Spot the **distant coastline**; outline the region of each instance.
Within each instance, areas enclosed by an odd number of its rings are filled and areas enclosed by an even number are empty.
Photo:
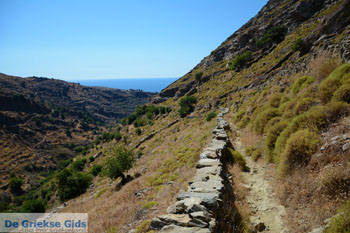
[[[124,89],[128,90],[129,89],[140,89],[144,91],[151,92],[159,92],[178,79],[179,78],[133,78],[131,79],[107,79],[85,80],[71,80],[68,82],[72,82],[79,83],[85,86],[96,86],[113,88]]]

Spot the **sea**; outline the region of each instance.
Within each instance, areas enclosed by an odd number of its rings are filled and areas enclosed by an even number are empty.
[[[138,90],[138,89],[142,90],[146,92],[159,92],[178,79],[179,78],[132,78],[128,79],[124,78],[125,79],[112,79],[78,80],[70,80],[70,82],[73,82],[78,83],[85,86],[96,86],[113,88],[129,90],[130,89]]]

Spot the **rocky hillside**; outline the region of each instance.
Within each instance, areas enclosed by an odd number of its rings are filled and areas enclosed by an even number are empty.
[[[77,83],[71,83],[59,80],[35,77],[23,78],[0,74],[0,156],[1,160],[0,171],[0,187],[4,190],[8,188],[9,174],[13,172],[25,178],[25,190],[39,182],[37,178],[39,173],[43,174],[56,169],[58,162],[75,156],[74,148],[86,145],[95,140],[108,125],[114,124],[114,121],[129,115],[134,111],[137,105],[145,104],[153,94],[134,90],[120,90],[116,89],[82,86]]]

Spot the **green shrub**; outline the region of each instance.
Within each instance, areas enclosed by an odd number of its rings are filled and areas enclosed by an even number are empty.
[[[243,169],[247,168],[246,167],[246,162],[243,156],[240,152],[236,151],[231,148],[228,148],[229,155],[228,160],[229,161],[230,161],[237,164]]]
[[[273,43],[279,43],[283,41],[287,33],[288,29],[284,26],[270,26],[270,29],[265,33],[261,39],[256,42],[256,44],[258,48],[262,48],[266,45],[269,47],[273,45]]]
[[[149,209],[159,204],[159,203],[155,201],[151,201],[146,203],[142,206],[142,209]]]
[[[45,213],[45,205],[43,200],[35,199],[33,200],[27,200],[23,202],[22,208],[22,212],[27,213]]]
[[[252,155],[251,156],[254,161],[256,161],[261,157],[262,153],[260,149],[255,149],[252,153]]]
[[[292,87],[292,92],[294,95],[298,93],[306,87],[313,83],[315,80],[315,78],[308,76],[303,76],[299,78],[298,78],[294,83]]]
[[[340,101],[348,103],[350,103],[350,84],[345,84],[336,90],[332,98],[333,101]]]
[[[61,201],[64,201],[78,196],[86,191],[86,190],[89,186],[92,180],[92,176],[89,174],[82,172],[72,171],[68,169],[64,169],[58,173],[56,177],[57,181],[58,189],[58,195]]]
[[[136,228],[136,229],[135,233],[149,233],[149,231],[148,231],[150,227],[151,220],[147,220],[143,222]]]
[[[102,170],[102,165],[94,165],[91,169],[90,173],[94,176],[97,176]]]
[[[266,161],[271,162],[275,156],[274,155],[275,144],[277,139],[282,131],[285,129],[288,124],[284,121],[278,123],[273,126],[267,131],[267,135],[265,141],[265,151],[264,156],[265,154],[265,160],[268,160]]]
[[[333,96],[333,95],[339,87],[345,84],[350,86],[350,64],[346,64],[341,66],[336,69],[325,79],[321,82],[319,88],[318,92],[320,100],[324,103],[327,103]]]
[[[276,109],[272,108],[268,108],[262,112],[258,114],[253,124],[254,129],[255,133],[260,134],[262,134],[264,130],[265,126],[268,122],[271,119],[275,117],[279,116],[279,111]]]
[[[57,166],[58,170],[61,170],[67,167],[72,161],[71,157],[70,159],[64,160],[59,161]]]
[[[320,141],[319,135],[313,132],[308,129],[303,129],[294,133],[288,138],[285,151],[281,155],[279,166],[279,170],[283,176],[284,175],[291,172],[294,168],[306,166],[310,160],[312,155],[316,152],[317,147]]]
[[[297,102],[294,108],[294,115],[298,115],[307,111],[317,102],[313,99],[308,97],[302,99]]]
[[[250,117],[246,116],[244,116],[242,120],[240,120],[242,121],[238,123],[237,126],[239,129],[243,129],[244,128],[248,125],[250,121]]]
[[[214,118],[218,115],[217,114],[216,112],[213,112],[209,113],[206,117],[206,121],[209,121],[207,122],[212,121],[210,120]]]
[[[122,137],[120,132],[118,131],[117,130],[114,134],[114,136],[113,136],[116,141],[120,141]]]
[[[295,42],[292,47],[292,51],[295,52],[300,51],[304,51],[306,49],[306,45],[303,39],[302,38],[298,38]]]
[[[197,101],[196,97],[192,96],[184,96],[186,97],[182,97],[179,102],[180,107],[179,112],[181,118],[182,116],[182,118],[186,116],[194,110],[194,106],[197,102]]]
[[[269,129],[273,126],[280,122],[282,119],[282,117],[275,117],[271,119],[270,119],[267,123],[264,128],[264,131],[265,133],[268,132]]]
[[[140,128],[136,128],[135,132],[136,132],[137,135],[141,135],[142,131]]]
[[[256,150],[256,148],[252,146],[249,146],[245,148],[245,153],[247,156],[251,156],[254,150]]]
[[[135,113],[132,114],[128,117],[127,124],[131,125],[137,118],[137,114]]]
[[[140,127],[146,125],[147,121],[144,119],[138,119],[133,122],[133,123],[135,127]]]
[[[236,123],[240,121],[246,113],[246,109],[244,108],[240,108],[238,112],[235,114],[234,118],[234,122]]]
[[[80,159],[78,159],[74,161],[71,165],[72,169],[78,171],[82,171],[84,168],[86,161],[86,159],[84,158]]]
[[[197,82],[201,81],[201,77],[203,76],[203,72],[197,72],[195,75],[195,79]]]
[[[252,52],[251,51],[247,51],[241,55],[236,56],[234,59],[232,64],[230,68],[231,70],[235,70],[235,69],[243,67],[246,63],[252,60],[253,56]]]
[[[115,179],[121,176],[123,180],[125,177],[123,173],[129,170],[132,166],[135,161],[132,150],[127,150],[126,148],[122,147],[117,147],[113,149],[114,157],[108,159],[105,165],[105,172],[107,176],[113,179]]]
[[[22,192],[22,188],[21,187],[23,184],[24,183],[22,179],[16,176],[11,178],[9,183],[10,191],[15,194],[17,194],[21,192]]]
[[[88,163],[92,163],[95,159],[94,156],[89,156],[88,161],[90,162]]]
[[[338,210],[338,214],[334,217],[331,220],[329,225],[324,232],[327,233],[349,233],[350,231],[350,201],[348,201]]]
[[[284,95],[278,94],[273,94],[275,95],[271,95],[269,98],[268,105],[274,108],[278,108],[280,105],[281,100],[283,96]]]

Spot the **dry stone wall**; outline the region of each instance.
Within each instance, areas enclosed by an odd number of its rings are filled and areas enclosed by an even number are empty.
[[[188,233],[193,232],[204,233],[235,232],[236,227],[235,223],[237,218],[237,212],[234,206],[234,196],[232,188],[228,178],[229,176],[224,162],[228,152],[227,148],[230,146],[229,139],[226,130],[230,125],[222,118],[229,110],[225,108],[218,114],[216,127],[213,131],[213,138],[211,144],[204,149],[196,166],[197,171],[193,179],[189,184],[188,190],[177,197],[177,202],[168,208],[165,215],[159,216],[153,219],[150,226],[153,230],[158,230],[163,233]]]

